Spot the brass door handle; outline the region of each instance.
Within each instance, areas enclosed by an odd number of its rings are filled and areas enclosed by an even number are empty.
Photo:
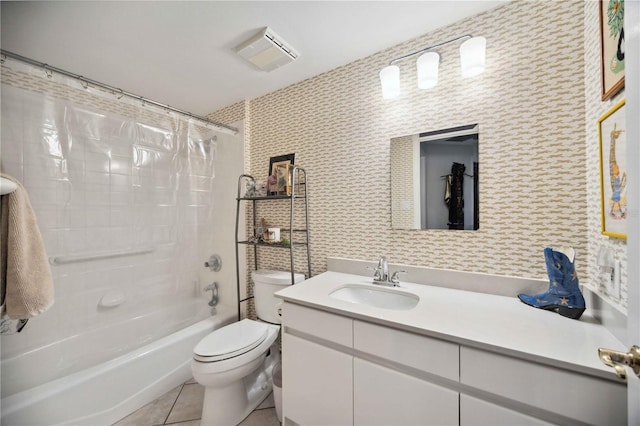
[[[635,345],[630,348],[629,352],[626,353],[604,348],[599,348],[598,353],[601,361],[608,366],[614,368],[617,376],[626,382],[627,378],[626,370],[624,366],[629,366],[639,378],[640,376],[640,346]]]

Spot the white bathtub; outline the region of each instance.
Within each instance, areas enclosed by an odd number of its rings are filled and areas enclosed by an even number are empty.
[[[25,390],[3,398],[0,405],[2,425],[11,426],[72,424],[79,425],[109,425],[162,395],[191,377],[190,363],[192,358],[192,351],[198,341],[213,330],[235,320],[234,312],[223,315],[219,314],[206,319],[121,356],[106,362]]]

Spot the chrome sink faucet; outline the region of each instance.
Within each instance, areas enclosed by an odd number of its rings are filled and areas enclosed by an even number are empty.
[[[379,260],[378,265],[378,269],[380,272],[380,281],[388,281],[388,262],[386,258],[387,257],[382,256]]]
[[[369,267],[366,269],[374,270],[373,282],[374,284],[391,286],[395,287],[399,286],[399,280],[398,275],[407,272],[405,271],[395,271],[391,276],[389,275],[388,262],[386,256],[381,256],[378,262],[378,266],[375,268]]]

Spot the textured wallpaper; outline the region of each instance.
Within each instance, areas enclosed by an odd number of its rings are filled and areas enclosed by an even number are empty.
[[[577,267],[582,283],[597,290],[601,278],[595,263],[598,244],[612,245],[625,265],[624,242],[600,236],[597,117],[609,107],[599,100],[599,50],[597,2],[568,1],[562,2],[515,2],[471,18],[259,98],[248,101],[250,114],[250,174],[265,176],[270,157],[295,152],[297,163],[309,171],[312,274],[324,272],[328,255],[372,260],[384,254],[393,262],[441,268],[546,279],[543,252],[545,246],[571,245],[577,250]],[[410,230],[391,230],[390,163],[390,138],[456,126],[479,122],[480,192],[480,231]],[[378,73],[392,58],[468,33],[487,37],[487,68],[481,76],[464,80],[460,75],[457,43],[441,48],[440,82],[433,90],[416,89],[414,60],[400,61],[402,95],[396,100],[382,100]],[[264,263],[286,265],[280,254],[264,253]],[[624,311],[626,277],[623,273],[623,300],[613,302]],[[284,213],[275,208],[268,212],[276,223]]]
[[[390,148],[390,164],[391,182],[395,183],[391,186],[392,220],[392,227],[395,229],[411,229],[416,227],[415,219],[419,220],[419,215],[415,215],[414,192],[414,156],[419,156],[418,148],[414,151],[414,139],[412,135],[394,138]]]
[[[598,127],[598,119],[617,103],[624,98],[624,89],[611,99],[601,102],[600,59],[600,41],[598,8],[599,2],[591,1],[584,2],[585,14],[584,39],[585,87],[585,98],[586,102],[585,123],[587,170],[588,246],[588,268],[589,286],[624,313],[627,307],[627,265],[626,240],[601,235],[601,220],[600,177]],[[608,247],[614,250],[616,260],[621,260],[621,296],[619,300],[613,299],[604,293],[604,281],[606,274],[599,269],[596,263],[599,247]]]

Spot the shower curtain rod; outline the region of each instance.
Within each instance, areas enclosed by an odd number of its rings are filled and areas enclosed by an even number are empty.
[[[3,64],[6,57],[11,58],[38,67],[43,68],[48,77],[50,72],[54,72],[79,80],[84,87],[89,84],[111,91],[115,95],[126,96],[140,101],[144,104],[149,104],[198,120],[217,127],[232,131],[234,134],[239,132],[237,128],[214,121],[202,116],[198,115],[173,107],[169,105],[160,103],[106,84],[70,72],[17,54],[0,48],[0,53]]]

